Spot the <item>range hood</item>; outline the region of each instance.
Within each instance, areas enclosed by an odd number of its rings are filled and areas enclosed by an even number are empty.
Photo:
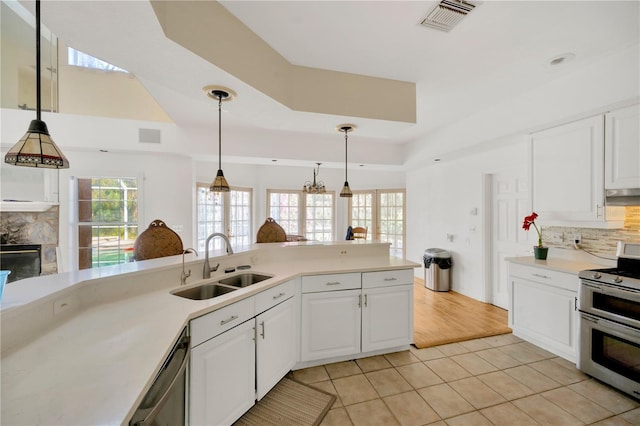
[[[605,192],[605,201],[606,205],[613,206],[640,206],[640,188],[632,188],[628,189],[607,189]]]

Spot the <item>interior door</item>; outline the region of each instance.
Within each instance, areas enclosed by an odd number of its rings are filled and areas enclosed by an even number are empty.
[[[513,172],[504,172],[491,175],[491,204],[492,208],[491,235],[491,253],[490,296],[488,300],[493,304],[504,309],[508,309],[508,274],[506,258],[527,254],[529,245],[525,232],[520,229],[525,216],[530,214],[528,193],[529,184],[524,174]]]

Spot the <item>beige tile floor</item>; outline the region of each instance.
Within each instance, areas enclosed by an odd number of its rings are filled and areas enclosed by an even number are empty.
[[[335,404],[322,422],[322,426],[341,425],[534,425],[640,425],[640,402],[621,393],[583,374],[571,363],[510,334],[421,349],[413,348],[407,351],[309,368],[293,372],[293,378],[338,396]]]

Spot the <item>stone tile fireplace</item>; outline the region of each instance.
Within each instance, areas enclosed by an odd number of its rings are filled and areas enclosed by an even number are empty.
[[[59,206],[54,205],[47,210],[42,212],[0,211],[0,235],[2,244],[17,245],[41,245],[40,263],[42,275],[52,274],[57,273],[57,261],[56,248],[58,245],[59,235]]]

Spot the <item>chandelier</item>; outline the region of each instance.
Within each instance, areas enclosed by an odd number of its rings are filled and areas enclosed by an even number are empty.
[[[303,193],[318,194],[326,193],[326,189],[324,183],[321,181],[316,182],[316,178],[319,173],[319,168],[322,163],[316,163],[318,168],[314,168],[313,173],[313,182],[306,181],[303,187]]]

